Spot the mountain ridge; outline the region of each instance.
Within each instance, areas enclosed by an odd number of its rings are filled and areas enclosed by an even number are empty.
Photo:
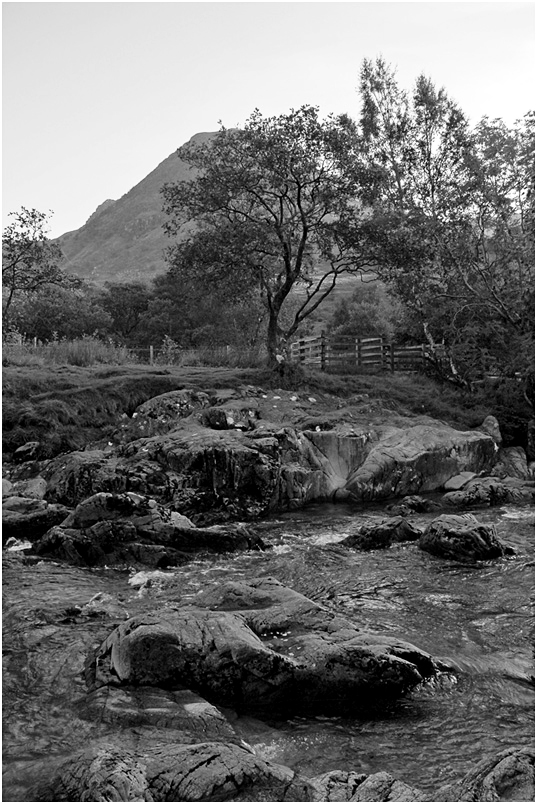
[[[56,239],[66,258],[63,267],[67,272],[98,285],[102,285],[106,282],[126,282],[139,281],[147,283],[156,276],[167,271],[163,253],[170,242],[163,228],[166,218],[162,208],[161,188],[165,183],[187,179],[191,168],[189,164],[181,160],[175,150],[144,178],[117,200],[108,199],[101,203],[81,228],[63,234]],[[214,136],[214,132],[202,132],[193,136],[189,142],[202,142]]]

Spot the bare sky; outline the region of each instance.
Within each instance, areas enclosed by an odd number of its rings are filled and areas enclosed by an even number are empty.
[[[320,106],[322,114],[345,112],[357,117],[359,110],[357,87],[361,60],[381,55],[398,69],[400,84],[408,89],[422,72],[443,86],[474,123],[482,116],[501,117],[510,124],[534,106],[534,2],[378,2],[3,2],[3,226],[7,213],[23,206],[53,211],[52,236],[80,227],[103,200],[122,196],[196,132],[217,130],[220,119],[226,126],[242,125],[256,106],[265,115],[280,114],[306,103]]]

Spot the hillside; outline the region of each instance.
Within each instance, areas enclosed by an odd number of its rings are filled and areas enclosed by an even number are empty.
[[[162,228],[165,218],[162,208],[161,187],[166,182],[187,179],[190,167],[173,152],[147,176],[118,200],[105,200],[80,229],[64,234],[57,240],[67,259],[64,266],[66,271],[100,285],[107,281],[148,281],[166,269],[163,253],[169,242]],[[211,137],[212,133],[199,133],[192,138],[192,142],[201,142]]]

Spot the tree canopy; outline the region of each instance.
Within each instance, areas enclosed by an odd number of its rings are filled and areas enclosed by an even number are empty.
[[[60,247],[47,237],[46,226],[50,216],[35,209],[27,209],[23,206],[19,212],[9,214],[14,219],[5,229],[2,236],[2,274],[3,296],[3,328],[8,330],[10,323],[10,309],[13,301],[18,295],[32,294],[47,285],[69,286],[73,284],[73,279],[65,274],[59,265],[63,258]]]
[[[289,338],[332,290],[339,275],[345,272],[359,272],[370,264],[356,241],[345,237],[345,231],[355,223],[361,190],[361,167],[354,156],[357,143],[356,126],[347,116],[320,118],[317,107],[304,106],[285,115],[265,119],[257,109],[241,130],[221,128],[211,141],[200,144],[190,144],[177,151],[180,157],[193,166],[192,180],[166,184],[163,189],[164,209],[169,217],[166,228],[173,237],[189,221],[192,225],[187,239],[172,246],[168,249],[169,275],[179,281],[197,281],[207,287],[217,287],[222,299],[247,302],[257,296],[266,309],[267,329],[266,342],[269,362],[275,363],[278,354],[284,354]],[[293,291],[297,291],[292,315],[286,317],[283,310]]]

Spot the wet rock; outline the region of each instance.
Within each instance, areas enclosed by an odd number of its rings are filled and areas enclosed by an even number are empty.
[[[492,506],[508,503],[521,503],[534,497],[534,484],[525,485],[524,481],[512,482],[508,479],[500,480],[494,477],[484,477],[472,479],[459,490],[446,493],[442,498],[442,503],[456,507],[472,507],[477,505]]]
[[[49,504],[41,500],[26,498],[11,498],[3,501],[2,516],[2,535],[3,543],[10,538],[34,541],[38,540],[51,528],[63,522],[71,511],[63,505],[55,504]]]
[[[461,780],[455,784],[442,787],[434,797],[432,801],[508,801],[529,802],[535,800],[535,754],[532,748],[515,748],[503,751],[493,757],[482,761]]]
[[[241,711],[285,713],[296,711],[320,712],[367,708],[398,696],[425,678],[435,675],[437,668],[430,656],[412,645],[358,630],[353,624],[271,579],[230,583],[195,598],[194,605],[152,612],[121,624],[102,645],[95,657],[96,685],[104,666],[123,683],[171,688],[181,686],[197,691],[209,700]]]
[[[90,719],[115,725],[123,729],[135,727],[149,726],[173,731],[173,741],[177,743],[195,743],[207,741],[216,741],[241,744],[241,740],[223,714],[213,705],[189,690],[165,690],[153,687],[120,687],[107,686],[92,691],[79,703],[78,710],[83,717]]]
[[[97,495],[99,504],[82,504],[61,526],[50,529],[35,546],[37,554],[58,558],[79,565],[91,566],[136,563],[154,567],[176,566],[185,563],[193,554],[207,552],[222,553],[251,549],[265,549],[261,538],[240,524],[230,524],[202,529],[175,523],[174,517],[181,521],[186,518],[172,512],[168,512],[160,506],[151,507],[152,500],[139,498],[132,505],[132,498],[138,495]],[[95,512],[103,510],[104,504],[112,514],[120,514],[133,509],[137,512],[132,518],[123,516],[97,521],[87,527],[75,527],[82,522],[92,522]]]
[[[441,508],[440,503],[417,495],[412,495],[410,496],[406,496],[398,503],[387,506],[387,511],[399,516],[406,516],[413,513],[427,513]]]
[[[462,432],[440,423],[436,425],[419,425],[405,429],[391,428],[370,451],[362,465],[348,478],[346,486],[355,500],[368,500],[386,497],[411,495],[420,492],[433,491],[442,487],[447,480],[462,471],[479,472],[492,466],[495,459],[496,445],[489,435],[478,432]]]
[[[215,742],[204,742],[189,746],[165,744],[146,750],[141,754],[119,748],[113,744],[102,743],[97,746],[76,754],[60,766],[49,784],[43,787],[41,795],[48,793],[53,801],[311,801],[314,787],[287,768],[264,761],[242,747]]]
[[[340,542],[341,545],[361,550],[368,550],[388,547],[395,542],[416,541],[421,535],[422,531],[414,526],[402,517],[393,517],[378,523],[371,523],[363,525],[357,530]]]
[[[41,447],[40,442],[36,441],[30,441],[15,450],[13,454],[13,462],[18,463],[29,461],[34,461],[38,459]]]
[[[469,481],[476,477],[476,472],[461,472],[461,473],[451,478],[445,483],[443,488],[446,492],[451,491],[455,491],[460,489],[466,485]]]
[[[311,780],[317,789],[316,801],[353,802],[358,801],[383,802],[394,801],[401,802],[425,800],[422,792],[396,779],[386,772],[380,772],[370,775],[341,771],[332,771]]]
[[[503,440],[498,420],[494,416],[490,415],[484,419],[484,421],[477,429],[482,432],[487,434],[493,439],[497,446],[501,446]]]
[[[525,451],[522,447],[509,447],[507,448],[501,448],[498,452],[498,461],[491,473],[492,476],[501,478],[510,477],[525,480],[529,478],[528,463]]]
[[[442,515],[429,524],[419,539],[418,546],[425,551],[440,557],[459,560],[486,560],[501,557],[513,551],[502,544],[498,538],[494,526],[479,523],[473,515]]]
[[[65,522],[65,527],[82,528],[87,528],[101,521],[129,521],[140,535],[153,535],[157,538],[162,537],[162,533],[172,533],[175,528],[193,528],[194,524],[186,517],[178,513],[165,508],[157,503],[154,499],[133,493],[115,494],[101,492],[90,497],[79,504]]]

